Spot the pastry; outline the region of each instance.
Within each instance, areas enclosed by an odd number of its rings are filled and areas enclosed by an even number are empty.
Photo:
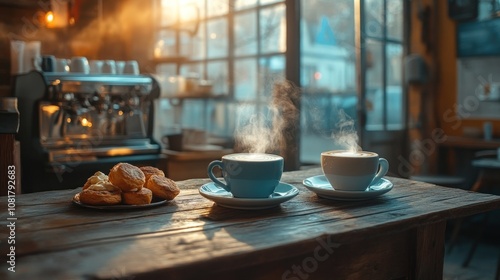
[[[108,178],[108,176],[103,173],[99,171],[97,171],[93,176],[89,177],[83,187],[83,189],[87,189],[90,186],[96,184],[100,182],[105,182],[109,181]]]
[[[152,175],[156,175],[164,177],[165,175],[163,171],[155,167],[151,166],[144,166],[142,167],[138,167],[142,170],[145,175],[145,177],[146,183]]]
[[[150,204],[152,200],[152,195],[153,197],[152,191],[146,188],[141,188],[141,189],[137,191],[127,192],[122,192],[122,200],[123,204],[132,205],[139,205]]]
[[[174,181],[170,179],[163,176],[156,175],[152,175],[145,185],[145,187],[151,190],[154,196],[156,196],[167,200],[171,200],[175,198],[179,194],[180,190]]]
[[[94,205],[113,205],[120,204],[122,200],[121,194],[121,190],[109,182],[107,181],[102,181],[95,184],[90,185],[85,189],[80,192],[80,202],[85,204]]]
[[[137,167],[133,165],[126,163],[118,163],[111,169],[108,175],[109,180],[112,184],[120,188],[123,192],[131,191],[135,191],[139,190],[144,186],[145,182],[145,176],[143,172]]]

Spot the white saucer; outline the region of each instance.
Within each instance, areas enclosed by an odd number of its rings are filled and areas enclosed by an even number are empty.
[[[206,198],[213,201],[220,206],[236,209],[253,210],[265,209],[275,207],[282,203],[291,199],[299,193],[298,189],[292,185],[280,182],[276,188],[274,193],[268,198],[234,198],[231,193],[219,187],[215,183],[211,182],[201,186],[199,189],[199,193]]]
[[[364,200],[373,198],[379,196],[388,192],[393,188],[393,184],[388,179],[382,178],[376,183],[371,185],[367,190],[363,191],[345,191],[335,190],[324,175],[320,175],[316,176],[310,177],[303,181],[303,185],[308,189],[314,192],[319,196],[324,198],[336,200],[344,200],[349,201]]]

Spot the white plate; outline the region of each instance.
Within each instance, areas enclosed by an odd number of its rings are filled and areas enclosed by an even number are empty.
[[[286,201],[290,200],[299,193],[298,189],[292,185],[280,182],[276,188],[274,193],[269,196],[269,198],[234,198],[231,193],[219,187],[215,183],[211,182],[201,186],[199,189],[199,193],[206,198],[215,202],[217,205],[229,208],[248,210],[254,210],[265,209],[275,207]]]
[[[324,198],[336,200],[348,200],[346,201],[364,200],[373,198],[379,196],[388,192],[393,188],[393,184],[388,179],[382,178],[376,183],[371,185],[367,190],[363,191],[345,191],[335,190],[324,175],[320,175],[316,176],[310,177],[303,181],[303,185],[310,190],[314,192],[319,196]]]

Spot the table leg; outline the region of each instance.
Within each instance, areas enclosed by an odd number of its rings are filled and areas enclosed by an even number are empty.
[[[484,179],[485,173],[484,175],[484,170],[481,170],[479,174],[477,179],[471,189],[471,191],[477,192],[483,187],[484,183]]]
[[[463,218],[458,218],[460,219],[455,220],[455,222],[451,236],[449,243],[448,249],[448,253],[451,253],[454,246],[457,241],[459,233],[460,233],[461,227],[463,220]]]
[[[415,268],[414,272],[415,279],[440,279],[443,277],[444,255],[444,251],[446,221],[442,221],[431,224],[425,225],[418,228],[416,232],[416,241]]]

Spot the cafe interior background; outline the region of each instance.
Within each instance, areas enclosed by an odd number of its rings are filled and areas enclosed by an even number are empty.
[[[148,1],[128,0],[0,0],[0,97],[15,96],[14,76],[26,73],[12,73],[12,41],[41,42],[40,54],[64,58],[83,56],[90,60],[138,61],[141,75],[152,75],[159,86],[159,96],[154,102],[154,125],[150,137],[160,145],[164,161],[157,163],[176,179],[186,179],[193,176],[206,176],[206,164],[226,152],[239,149],[241,139],[259,138],[273,130],[279,134],[281,144],[270,149],[285,156],[285,169],[292,170],[318,165],[322,151],[345,147],[346,142],[355,141],[362,149],[376,152],[390,161],[390,176],[434,179],[463,177],[457,187],[470,188],[478,172],[469,165],[475,154],[470,149],[459,154],[442,152],[448,138],[459,137],[480,141],[486,137],[500,138],[500,41],[498,37],[500,0],[459,1],[421,0],[338,0],[334,1],[224,0],[152,0]],[[185,150],[172,152],[165,139],[183,132]],[[282,127],[275,129],[268,117],[277,111],[281,113]],[[34,168],[34,163],[20,158],[24,170]],[[257,124],[240,136],[242,123]],[[76,165],[65,171],[73,178],[76,173]],[[26,185],[25,192],[40,191]],[[72,188],[67,181],[62,180],[63,187]]]

